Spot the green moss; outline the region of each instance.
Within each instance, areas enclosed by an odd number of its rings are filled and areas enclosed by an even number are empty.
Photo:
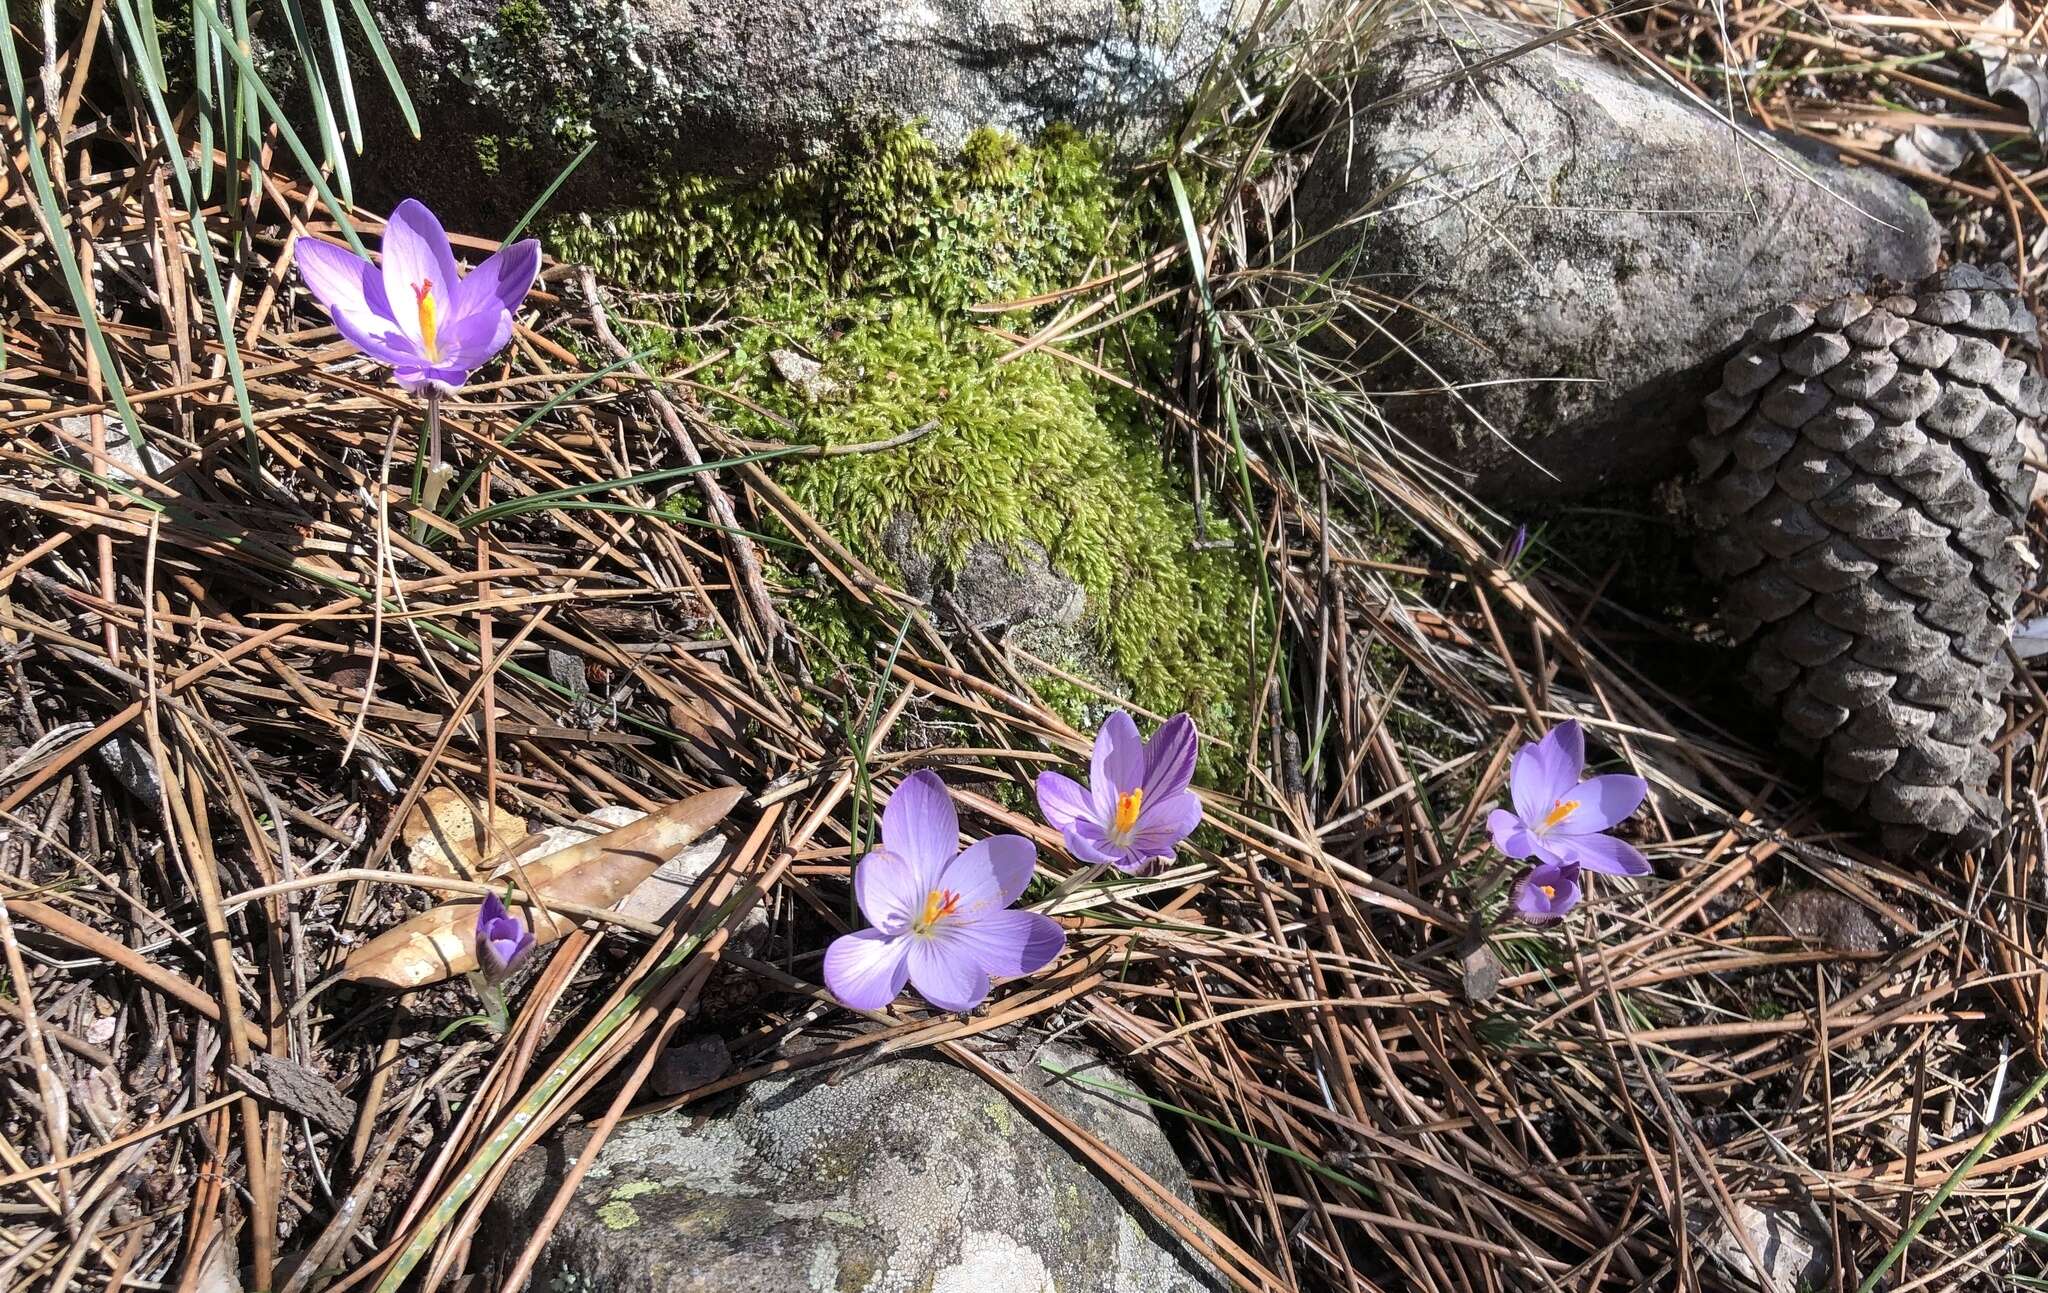
[[[1120,202],[1092,142],[1068,130],[1050,131],[1032,148],[994,129],[977,130],[956,159],[947,159],[915,128],[852,128],[842,147],[822,158],[784,167],[758,183],[686,175],[658,180],[638,204],[591,220],[557,222],[550,245],[561,257],[583,261],[614,281],[690,294],[698,311],[738,301],[834,297],[912,297],[954,314],[973,304],[1057,288],[1111,247],[1111,214]]]
[[[982,540],[1014,550],[1022,539],[1042,545],[1055,569],[1086,589],[1091,643],[1141,705],[1166,712],[1186,707],[1212,731],[1235,732],[1251,670],[1255,573],[1242,550],[1197,545],[1187,481],[1163,460],[1148,410],[1125,387],[1051,353],[1021,355],[988,325],[1028,332],[1032,318],[993,318],[968,307],[1047,292],[1135,258],[1140,235],[1115,219],[1125,200],[1088,140],[1056,131],[1031,146],[992,130],[976,131],[957,158],[944,158],[914,129],[867,132],[850,151],[789,169],[751,188],[702,178],[664,181],[646,204],[597,219],[557,222],[550,247],[631,285],[675,292],[675,357],[707,361],[696,380],[731,397],[723,411],[742,436],[844,446],[881,440],[929,423],[936,429],[905,449],[777,465],[784,487],[874,566],[893,571],[880,539],[892,517],[915,516],[921,548],[951,565]],[[782,571],[795,618],[834,659],[859,665],[892,631],[819,597],[803,597],[798,573]],[[1143,315],[1113,333],[1090,359],[1142,386],[1167,376],[1165,330]],[[812,401],[775,374],[766,356],[786,346],[820,360],[833,393]],[[1075,722],[1100,718],[1100,700],[1066,682],[1048,681],[1043,694]],[[1212,521],[1210,539],[1231,538]]]

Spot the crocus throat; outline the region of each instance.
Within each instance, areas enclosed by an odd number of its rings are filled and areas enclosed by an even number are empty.
[[[429,278],[414,286],[423,348],[427,358],[438,359],[436,306],[432,294],[433,283]]]
[[[1552,828],[1571,816],[1582,805],[1580,800],[1558,800],[1539,828],[1545,830]]]
[[[927,932],[939,919],[956,914],[960,903],[960,896],[953,891],[936,889],[929,892],[921,915],[912,928],[919,933]]]
[[[1537,885],[1538,889],[1542,893],[1546,900],[1554,901],[1557,896],[1557,891],[1555,887],[1551,885]]]
[[[1139,817],[1143,798],[1143,788],[1136,788],[1119,795],[1112,830],[1119,837],[1126,837],[1134,828]]]

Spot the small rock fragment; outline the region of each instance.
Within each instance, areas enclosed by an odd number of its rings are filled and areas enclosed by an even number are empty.
[[[770,351],[767,357],[770,364],[780,378],[791,385],[807,403],[816,404],[836,394],[840,388],[838,383],[824,375],[822,363],[787,348]]]

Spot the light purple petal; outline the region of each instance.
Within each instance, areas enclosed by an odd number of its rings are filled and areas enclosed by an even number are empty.
[[[991,976],[979,964],[971,946],[951,932],[939,937],[909,938],[909,978],[918,991],[928,1002],[942,1010],[956,1012],[970,1011],[986,999],[991,988]]]
[[[480,366],[501,350],[510,339],[514,324],[510,313],[499,310],[489,314],[477,314],[438,325],[438,365],[472,370]]]
[[[1521,819],[1514,813],[1504,809],[1496,809],[1489,815],[1487,824],[1495,847],[1509,858],[1520,859],[1528,857],[1536,851],[1536,841]]]
[[[824,975],[828,988],[842,1004],[857,1010],[880,1010],[900,995],[909,977],[910,938],[894,938],[870,928],[839,937],[829,946],[824,959]]]
[[[1552,833],[1562,835],[1581,835],[1607,830],[1630,817],[1647,797],[1647,783],[1643,778],[1625,774],[1609,774],[1592,778],[1578,785],[1566,797],[1580,806],[1550,828]]]
[[[1065,947],[1065,930],[1055,921],[1039,913],[1014,910],[998,911],[978,920],[961,922],[957,930],[949,930],[949,941],[971,955],[982,972],[997,979],[1033,973],[1051,963]]]
[[[407,357],[393,362],[394,367],[393,378],[395,384],[408,391],[417,392],[430,385],[447,394],[456,394],[468,380],[469,369],[428,364],[416,357]]]
[[[1558,919],[1571,910],[1579,901],[1582,891],[1576,867],[1543,864],[1531,869],[1516,886],[1513,895],[1513,904],[1516,911],[1526,919],[1541,922]]]
[[[1098,818],[1106,822],[1112,820],[1118,795],[1143,787],[1145,772],[1144,746],[1135,724],[1128,713],[1119,710],[1109,716],[1098,733],[1092,755],[1090,789]]]
[[[921,913],[929,890],[919,885],[919,877],[908,862],[888,850],[878,849],[865,856],[855,868],[854,885],[858,906],[871,925],[889,934],[903,933]]]
[[[885,806],[882,818],[882,837],[887,848],[910,862],[922,893],[936,887],[937,877],[958,851],[959,826],[957,813],[946,787],[936,772],[927,769],[916,771],[902,781]]]
[[[456,289],[451,319],[478,314],[493,314],[500,310],[517,313],[536,277],[540,261],[540,243],[530,239],[501,248],[462,279]]]
[[[1511,797],[1516,812],[1531,829],[1539,829],[1557,801],[1578,784],[1583,766],[1583,734],[1577,723],[1573,721],[1558,726],[1537,742],[1523,747],[1513,758],[1510,779]]]
[[[1028,884],[1035,869],[1037,851],[1028,839],[1008,833],[978,841],[949,862],[939,876],[938,887],[959,895],[959,913],[964,917],[973,918],[998,911],[1014,903]]]
[[[389,363],[417,355],[417,349],[392,320],[381,279],[375,267],[344,248],[317,239],[303,238],[295,246],[295,256],[302,279],[311,293],[328,310],[342,336],[378,362]]]
[[[1641,876],[1650,874],[1653,868],[1644,855],[1630,844],[1609,835],[1554,836],[1545,842],[1558,859],[1599,873],[1622,876]]]
[[[422,341],[418,308],[418,288],[429,285],[439,323],[452,318],[458,271],[448,239],[438,219],[419,201],[408,198],[397,207],[386,226],[382,241],[382,276],[386,297],[402,332],[417,345]]]
[[[1091,818],[1082,818],[1063,828],[1062,834],[1069,853],[1078,860],[1091,864],[1104,865],[1121,861],[1124,852],[1109,845],[1103,827]]]
[[[1087,791],[1069,777],[1055,771],[1043,771],[1038,777],[1036,783],[1037,799],[1043,819],[1056,830],[1064,831],[1072,822],[1093,816],[1093,806]]]
[[[1182,789],[1155,802],[1148,791],[1142,804],[1140,814],[1130,842],[1130,849],[1147,857],[1164,857],[1170,855],[1178,844],[1192,833],[1201,820],[1202,810],[1199,797],[1190,790]]]
[[[1168,719],[1145,745],[1145,776],[1143,785],[1144,803],[1147,808],[1154,802],[1186,790],[1192,780],[1197,758],[1197,733],[1192,719],[1183,712]]]

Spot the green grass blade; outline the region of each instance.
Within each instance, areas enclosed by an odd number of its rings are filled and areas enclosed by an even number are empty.
[[[199,9],[210,0],[190,0],[195,85],[199,102],[199,194],[202,202],[211,196],[213,169],[213,121],[220,100],[218,80],[220,73],[218,38],[198,17]]]
[[[230,0],[229,9],[232,25],[233,50],[240,73],[235,79],[236,95],[236,123],[246,141],[247,155],[253,159],[261,156],[263,122],[258,107],[255,85],[260,79],[253,66],[253,35],[246,0]],[[274,114],[282,125],[284,114],[273,107]]]
[[[63,214],[45,163],[44,150],[33,127],[26,87],[11,33],[0,33],[0,48],[11,109],[23,133],[26,154],[36,201],[51,245],[76,306],[87,341],[99,363],[104,384],[122,418],[132,446],[142,449],[141,423],[122,388],[119,371],[97,317],[95,297],[85,280],[66,232]]]
[[[570,161],[519,219],[505,237],[506,243],[516,240],[570,176],[575,172],[596,147],[598,141],[592,140]]]
[[[336,196],[322,175],[320,168],[288,121],[285,113],[255,70],[247,52],[230,40],[223,40],[223,47],[236,64],[244,85],[252,89],[270,113],[279,133],[335,219],[346,240],[354,251],[368,259],[368,253],[347,214],[346,207]],[[217,16],[203,8],[196,12],[219,36],[228,37],[228,32]]]
[[[167,79],[157,29],[153,0],[141,0],[140,10],[143,41],[147,52],[149,72],[160,85]]]
[[[225,358],[226,366],[250,453],[256,453],[255,423],[233,316],[227,302],[215,254],[205,226],[202,200],[195,197],[192,181],[160,83],[153,81],[145,64],[141,84],[171,162],[173,176],[181,201],[190,215],[194,243]],[[128,0],[117,0],[117,11],[131,48],[139,38],[137,16]]]
[[[2024,1091],[1988,1126],[1972,1149],[1959,1161],[1929,1200],[1915,1216],[1883,1257],[1858,1286],[1857,1293],[1872,1293],[1906,1249],[1936,1216],[1951,1195],[1959,1188],[1970,1172],[2011,1125],[2048,1087],[2048,1072],[2044,1072]]]
[[[306,83],[306,90],[314,111],[315,122],[328,164],[332,167],[337,190],[344,201],[353,203],[350,178],[325,76],[320,66],[317,50],[299,0],[284,0],[283,6],[289,30]]]
[[[400,75],[365,0],[349,0],[366,42],[380,66],[412,136],[416,139],[420,138],[421,132],[417,113]]]
[[[320,0],[324,28],[328,39],[329,53],[340,91],[349,138],[359,155],[362,148],[362,132],[351,69],[344,43],[342,25],[333,0]]]

